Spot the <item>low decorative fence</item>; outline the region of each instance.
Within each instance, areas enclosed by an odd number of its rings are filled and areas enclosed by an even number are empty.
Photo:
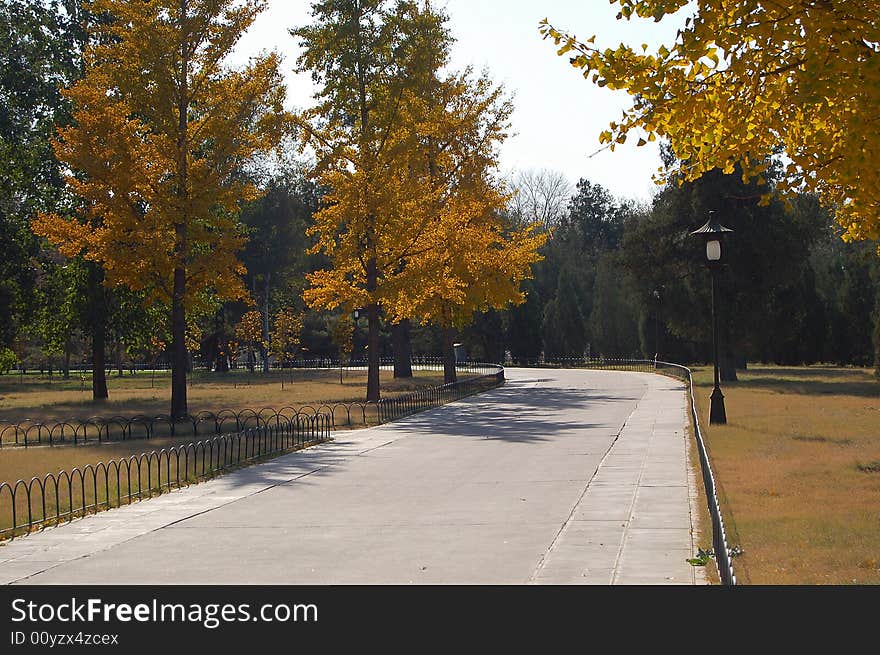
[[[220,473],[258,460],[329,440],[331,436],[331,418],[321,414],[310,417],[302,415],[234,433],[96,464],[13,483],[0,482],[0,538],[8,538],[37,529],[140,500],[213,477]]]
[[[0,427],[0,447],[99,443],[161,437],[196,437],[238,432],[251,428],[257,428],[294,420],[300,417],[311,418],[318,414],[318,410],[310,406],[300,408],[286,407],[280,409],[268,408],[223,409],[216,412],[204,411],[175,420],[168,415],[147,416],[141,415],[129,417],[117,416],[74,419],[53,423],[48,423],[27,419]]]
[[[226,409],[215,411],[204,411],[175,420],[168,415],[155,415],[92,417],[55,422],[27,419],[0,426],[0,447],[99,443],[161,437],[198,437],[237,432],[251,428],[258,428],[303,416],[312,417],[323,412],[331,416],[332,426],[346,427],[377,424],[395,418],[398,408],[427,407],[425,403],[438,394],[450,395],[452,390],[437,387],[376,402],[353,402],[317,403],[298,407]],[[472,376],[477,381],[500,375],[503,381],[503,368],[497,365],[474,362],[456,364],[458,374]],[[413,359],[413,367],[425,370],[443,370],[442,361],[429,358]],[[460,392],[465,391],[471,378],[466,378],[458,383]],[[359,363],[353,363],[348,368],[357,369]],[[482,386],[484,382],[476,382],[477,386]]]
[[[354,425],[353,416],[365,424],[385,423],[504,384],[504,368],[496,365],[485,365],[488,374],[371,403],[353,403],[301,408],[291,412],[270,409],[212,414],[192,423],[194,432],[203,422],[219,432],[223,425],[236,426],[235,432],[93,465],[11,483],[0,482],[0,539],[13,537],[37,529],[140,500],[213,477],[222,472],[261,459],[329,440],[342,409],[349,425]]]

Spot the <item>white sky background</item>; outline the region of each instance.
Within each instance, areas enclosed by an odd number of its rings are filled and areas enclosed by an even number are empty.
[[[597,47],[615,47],[622,42],[635,46],[646,42],[652,50],[661,43],[671,44],[685,12],[680,21],[668,17],[658,24],[646,19],[616,20],[617,5],[601,0],[433,0],[448,13],[450,30],[454,38],[451,67],[458,70],[470,64],[478,71],[486,68],[493,79],[514,94],[513,133],[501,148],[501,170],[549,169],[563,173],[573,183],[582,177],[602,185],[617,197],[648,201],[656,188],[650,177],[661,164],[656,143],[637,148],[631,138],[626,145],[588,157],[599,149],[598,134],[614,121],[630,103],[628,94],[597,87],[582,77],[582,72],[571,67],[566,57],[558,57],[552,41],[543,41],[538,30],[540,20],[546,17],[556,27],[573,33],[582,41],[595,34]],[[269,0],[269,6],[242,39],[231,64],[238,63],[264,50],[277,50],[284,58],[289,106],[303,108],[310,105],[313,88],[308,75],[292,73],[299,50],[296,40],[288,34],[288,28],[311,23],[309,0]]]

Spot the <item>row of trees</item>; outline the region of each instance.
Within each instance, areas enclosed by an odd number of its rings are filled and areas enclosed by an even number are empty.
[[[777,165],[769,165],[766,182],[743,183],[741,174],[714,170],[689,183],[671,179],[647,207],[617,200],[599,186],[582,179],[543,251],[546,259],[536,266],[525,304],[477,321],[468,336],[476,354],[497,358],[506,350],[515,362],[594,355],[648,357],[681,362],[708,361],[711,355],[710,288],[701,242],[688,234],[701,225],[710,210],[721,223],[734,229],[725,248],[725,265],[720,274],[719,305],[724,376],[730,378],[747,360],[797,365],[821,362],[866,366],[876,363],[880,345],[880,261],[871,242],[845,243],[840,238],[841,229],[813,195],[802,194],[788,206],[773,190]],[[492,341],[487,335],[501,330],[506,338]],[[761,204],[762,196],[773,196],[769,203]]]
[[[747,337],[728,326],[727,340],[766,353],[768,346],[787,339],[792,354],[807,347],[812,355],[789,355],[793,360],[826,357],[830,347],[820,339],[833,335],[836,359],[864,358],[867,308],[875,303],[876,263],[865,255],[880,239],[877,155],[880,148],[880,134],[875,128],[880,97],[880,11],[874,2],[801,2],[793,0],[696,0],[616,0],[619,20],[648,19],[659,22],[671,16],[684,23],[673,41],[649,52],[648,44],[601,47],[596,34],[583,41],[543,20],[539,31],[594,85],[628,92],[633,102],[598,138],[610,150],[636,136],[640,147],[659,138],[670,144],[670,154],[658,176],[658,182],[694,183],[692,210],[719,205],[727,221],[743,220],[769,239],[781,238],[792,247],[774,251],[771,245],[756,244],[749,254],[781,257],[780,263],[746,257],[734,260],[726,283],[740,317],[764,324],[781,314],[786,325],[799,326],[798,339],[785,329]],[[813,197],[831,212],[846,243],[868,242],[869,248],[846,249],[822,236],[813,240],[805,216],[820,214]],[[767,207],[771,215],[784,211],[776,199],[779,193],[801,218],[783,230],[764,223],[753,225],[748,220],[765,213],[747,204],[758,193],[758,207]],[[718,182],[733,174],[740,175],[747,195],[705,195],[705,191],[722,192]],[[746,287],[763,288],[764,296],[749,296],[742,282],[765,270],[769,278]],[[662,213],[664,202],[679,202],[668,192],[653,209]],[[786,238],[799,233],[809,242],[800,245]],[[840,285],[836,300],[828,290],[832,280]],[[837,326],[831,334],[816,327],[828,323]],[[862,326],[848,329],[845,324],[858,322]],[[819,296],[806,290],[823,289]]]
[[[752,154],[741,163],[707,127],[703,151],[673,128],[673,118],[650,124],[652,95],[636,84],[661,79],[645,67],[653,62],[668,77],[675,65],[594,48],[544,26],[576,65],[600,74],[594,80],[631,90],[640,98],[626,124],[612,128],[610,147],[632,130],[645,130],[645,140],[667,137],[665,185],[649,207],[624,203],[584,179],[572,190],[561,173],[527,171],[508,183],[496,175],[496,154],[509,129],[511,104],[486,75],[448,71],[449,36],[444,15],[427,3],[398,0],[329,0],[313,5],[313,24],[292,30],[303,49],[297,67],[312,74],[319,89],[314,108],[297,114],[285,111],[278,56],[270,53],[235,71],[222,60],[263,7],[263,1],[154,0],[137,4],[103,0],[8,0],[0,4],[0,112],[0,225],[3,251],[0,260],[0,367],[33,344],[64,361],[88,343],[96,398],[106,397],[105,355],[170,359],[173,367],[172,414],[186,413],[186,369],[193,354],[221,372],[236,355],[287,362],[297,354],[328,356],[352,349],[369,360],[368,398],[378,398],[378,357],[395,353],[395,374],[405,375],[410,353],[445,353],[447,379],[454,379],[453,341],[457,334],[476,358],[522,360],[599,354],[655,356],[681,361],[703,360],[708,354],[708,286],[699,248],[685,237],[711,211],[735,232],[722,282],[725,372],[746,361],[869,363],[877,349],[877,262],[868,243],[843,243],[838,236],[870,236],[869,193],[856,204],[829,200],[827,184],[794,190],[791,162]],[[737,68],[711,71],[693,64],[687,84],[713,84],[723,76],[734,86]],[[349,318],[356,307],[367,316],[366,338],[361,340]],[[694,108],[683,94],[680,103],[661,106],[682,116]],[[670,60],[710,51],[684,43]],[[623,1],[622,7],[643,13],[655,4]],[[308,148],[313,158],[298,158],[291,149]],[[858,66],[871,56],[859,48]],[[827,153],[838,164],[847,153]]]
[[[406,352],[408,322],[437,324],[445,335],[447,381],[455,380],[453,336],[479,310],[523,301],[519,283],[529,275],[545,235],[505,220],[506,188],[496,175],[496,153],[508,130],[511,105],[488,77],[446,70],[450,40],[444,15],[429,4],[400,0],[333,0],[313,4],[314,24],[290,31],[304,47],[297,68],[311,72],[320,89],[314,108],[298,114],[286,111],[279,54],[267,53],[236,70],[223,62],[266,3],[260,0],[155,0],[130,4],[108,0],[20,1],[1,5],[10,54],[4,90],[25,108],[9,130],[10,152],[23,134],[33,138],[3,217],[21,251],[11,253],[13,289],[5,295],[10,316],[30,317],[45,345],[57,335],[74,335],[70,322],[88,318],[97,399],[106,397],[104,354],[112,326],[123,327],[112,339],[130,349],[167,346],[172,364],[171,416],[187,414],[186,375],[191,350],[200,348],[220,369],[231,348],[243,347],[253,362],[255,350],[289,359],[301,340],[300,296],[309,307],[345,315],[360,307],[367,313],[368,400],[377,400],[382,321],[401,331],[398,350]],[[278,155],[292,141],[315,152],[306,174],[292,171]],[[44,191],[22,200],[40,164],[45,167]],[[17,67],[35,70],[29,86],[17,87]],[[4,320],[6,346],[24,331]],[[44,293],[43,302],[28,303],[30,288]],[[62,297],[70,296],[70,311],[57,312]],[[337,320],[327,332],[343,342]],[[69,324],[49,327],[55,313]],[[64,51],[62,64],[52,63],[52,53]]]

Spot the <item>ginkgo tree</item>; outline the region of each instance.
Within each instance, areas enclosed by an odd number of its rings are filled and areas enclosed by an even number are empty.
[[[453,345],[456,330],[470,323],[475,312],[502,308],[525,301],[519,283],[531,275],[531,265],[541,259],[538,252],[547,235],[537,231],[537,224],[515,228],[501,218],[510,198],[504,181],[497,177],[497,150],[508,134],[512,104],[486,74],[474,78],[470,69],[438,79],[430,93],[419,98],[419,144],[409,152],[410,162],[400,173],[417,184],[415,195],[402,201],[402,212],[410,219],[409,243],[395,277],[388,281],[389,296],[385,310],[392,319],[410,319],[439,325],[443,332],[444,382],[456,382],[455,355]]]
[[[630,136],[638,137],[640,145],[659,137],[668,138],[680,165],[659,175],[660,181],[672,175],[689,181],[716,167],[730,173],[740,164],[745,178],[762,177],[771,155],[783,151],[787,159],[778,188],[784,192],[804,190],[816,193],[826,205],[834,208],[847,240],[880,239],[880,129],[880,4],[871,0],[697,0],[692,14],[672,18],[685,20],[674,42],[650,52],[647,45],[600,48],[595,36],[582,41],[543,20],[540,29],[584,76],[599,86],[626,90],[633,98],[632,106],[599,137],[612,149]],[[610,0],[621,8],[617,19],[646,18],[661,21],[689,5],[688,0]]]
[[[367,400],[379,400],[379,333],[382,308],[388,296],[388,281],[398,275],[412,237],[412,221],[401,204],[419,197],[418,178],[402,174],[410,162],[410,154],[419,144],[412,99],[431,84],[436,68],[446,60],[450,39],[440,14],[409,0],[328,0],[313,5],[314,24],[291,30],[304,48],[298,63],[300,72],[310,72],[319,86],[315,106],[297,117],[303,140],[314,148],[318,157],[314,173],[320,185],[327,189],[310,231],[318,239],[312,251],[325,253],[332,266],[307,275],[311,285],[302,296],[311,307],[329,309],[363,307],[368,319],[367,354]]]
[[[68,167],[67,185],[84,200],[82,216],[40,215],[33,224],[34,231],[49,238],[67,256],[83,253],[86,259],[102,263],[109,284],[148,290],[153,298],[170,306],[172,369],[171,415],[176,419],[187,415],[186,379],[187,357],[186,338],[187,310],[207,294],[226,299],[246,297],[241,277],[245,270],[236,256],[245,241],[237,219],[241,204],[260,195],[243,171],[253,158],[276,147],[288,126],[278,54],[272,53],[250,59],[249,64],[236,70],[225,66],[225,59],[266,4],[265,0],[148,0],[137,2],[94,0],[92,10],[112,17],[109,22],[95,26],[96,33],[84,54],[85,76],[64,93],[74,106],[74,124],[59,130],[54,146],[57,158]]]
[[[528,229],[509,235],[497,219],[506,202],[502,183],[493,178],[498,146],[507,135],[511,105],[485,75],[475,79],[470,71],[445,75],[450,39],[445,26],[445,17],[427,2],[357,0],[353,2],[329,1],[315,5],[319,25],[295,31],[307,48],[299,63],[323,84],[319,106],[299,118],[302,129],[319,154],[317,176],[327,191],[311,232],[318,237],[314,251],[326,253],[333,266],[308,275],[311,287],[302,294],[309,305],[326,309],[364,307],[369,320],[367,400],[379,400],[378,338],[381,313],[392,322],[410,319],[438,323],[450,334],[451,328],[468,322],[476,310],[522,300],[517,283],[528,274],[542,238],[531,236]],[[455,380],[454,358],[446,368],[446,380]]]

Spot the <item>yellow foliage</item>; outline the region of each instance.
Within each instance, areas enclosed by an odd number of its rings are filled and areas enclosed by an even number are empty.
[[[261,312],[252,309],[244,314],[234,329],[234,336],[239,342],[247,344],[252,348],[256,346],[265,346],[265,341],[263,337],[263,318]]]
[[[300,344],[303,327],[303,318],[301,314],[297,314],[292,308],[285,308],[276,314],[271,335],[271,348],[272,354],[283,362],[288,362],[294,357]]]
[[[51,239],[67,256],[83,252],[87,259],[102,262],[109,284],[124,284],[136,290],[148,288],[166,303],[174,300],[174,269],[185,270],[186,302],[191,303],[206,289],[213,289],[220,298],[241,298],[247,295],[240,278],[245,271],[236,255],[245,241],[236,219],[241,203],[257,196],[257,189],[241,175],[242,164],[277,144],[287,123],[278,57],[274,53],[255,59],[242,70],[224,69],[220,62],[266,4],[259,0],[180,3],[176,0],[140,2],[93,0],[93,11],[111,14],[113,21],[96,27],[92,44],[84,52],[85,76],[64,94],[74,106],[74,124],[59,130],[54,146],[57,158],[68,167],[67,185],[83,201],[80,219],[52,214],[41,215],[32,223],[35,232]]]
[[[378,306],[391,322],[406,318],[450,324],[467,321],[476,310],[522,301],[518,282],[530,273],[529,264],[538,260],[537,249],[543,239],[528,231],[507,233],[498,216],[506,202],[502,186],[494,177],[498,147],[507,135],[512,106],[486,76],[474,77],[471,71],[441,76],[448,41],[440,17],[428,4],[402,3],[384,20],[393,22],[400,36],[393,46],[379,44],[372,35],[384,31],[364,29],[365,21],[375,19],[379,2],[368,2],[336,28],[321,26],[296,31],[310,44],[300,64],[326,81],[320,105],[296,118],[303,134],[319,155],[315,175],[327,192],[309,233],[317,239],[313,251],[327,255],[332,267],[309,274],[310,287],[302,294],[309,306],[328,309]],[[397,57],[376,76],[351,73],[347,79],[338,61],[359,57],[362,50],[344,51],[357,26],[364,30],[357,38],[374,45],[367,68],[391,51],[410,52],[405,64]]]
[[[783,193],[804,190],[816,193],[824,204],[833,207],[847,239],[880,239],[880,130],[880,4],[866,0],[847,2],[802,2],[798,0],[697,0],[696,9],[671,46],[661,46],[654,56],[623,46],[602,51],[587,41],[582,43],[542,20],[541,33],[571,53],[570,62],[598,85],[628,91],[635,99],[620,123],[600,135],[600,143],[613,143],[633,130],[667,138],[682,165],[661,175],[679,175],[689,181],[716,167],[730,172],[735,162],[741,165],[747,178],[760,176],[766,169],[766,159],[781,146],[791,162],[779,187]],[[658,21],[684,7],[687,0],[613,0],[622,7],[618,18],[643,17]]]

